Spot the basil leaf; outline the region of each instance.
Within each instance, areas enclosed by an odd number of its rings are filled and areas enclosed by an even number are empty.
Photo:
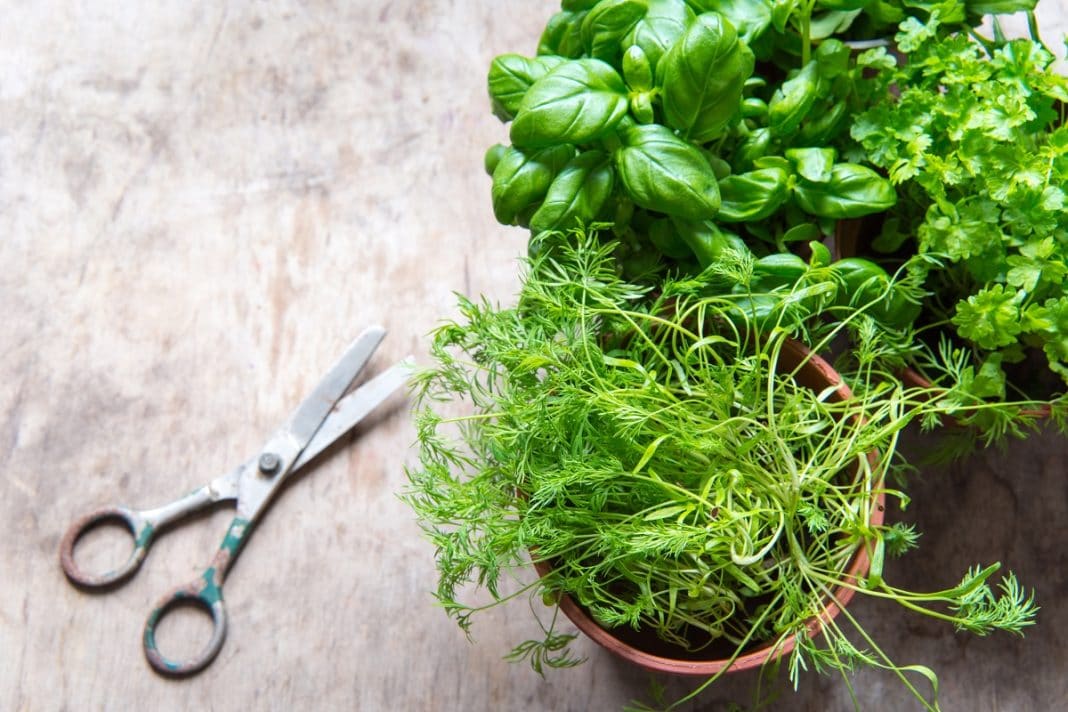
[[[780,35],[784,32],[789,19],[798,6],[800,0],[773,0],[771,15],[772,25]]]
[[[782,242],[787,243],[805,241],[807,242],[819,240],[822,236],[820,229],[816,224],[807,222],[795,225],[782,234]],[[817,248],[813,248],[814,256]],[[822,244],[816,242],[813,244]]]
[[[794,195],[799,207],[809,214],[836,219],[853,218],[884,211],[896,204],[896,193],[890,182],[871,169],[857,164],[839,163],[833,167],[830,180],[820,184],[802,180],[794,187]]]
[[[562,230],[592,222],[598,216],[613,190],[614,177],[611,163],[606,153],[594,150],[582,153],[572,159],[560,172],[552,182],[543,203],[530,219],[530,226],[533,232],[539,233],[551,230]]]
[[[666,124],[683,132],[688,139],[701,143],[720,137],[740,107],[743,85],[754,69],[754,56],[745,44],[740,41],[734,27],[718,13],[708,13],[699,16],[686,32],[668,51],[657,66],[657,77],[662,89],[662,103]]]
[[[488,175],[492,176],[501,159],[508,150],[508,147],[498,143],[491,146],[484,155],[484,168]]]
[[[823,8],[829,10],[845,11],[860,10],[871,4],[873,0],[819,0],[818,4]]]
[[[747,222],[765,219],[777,211],[786,201],[789,196],[789,173],[781,168],[765,168],[745,173],[732,175],[719,181],[721,205],[716,218],[723,222]]]
[[[785,136],[795,132],[812,107],[818,95],[818,63],[812,59],[792,78],[786,80],[774,94],[769,104],[769,127],[775,136]]]
[[[530,152],[513,147],[508,147],[498,159],[492,175],[493,179],[491,193],[494,213],[497,220],[504,225],[521,224],[525,215],[544,198],[557,174],[566,166],[575,153],[571,146],[564,145]]]
[[[726,17],[746,43],[750,44],[765,33],[772,23],[773,6],[771,0],[695,0],[692,4],[698,8],[698,13],[711,12],[717,12]]]
[[[535,82],[527,92],[519,106],[510,131],[512,143],[518,146],[539,147],[562,143],[581,144],[600,137],[614,129],[627,112],[628,101],[627,90],[622,79],[610,65],[595,59],[579,59],[563,63]]]
[[[700,267],[704,269],[724,258],[728,250],[743,255],[752,254],[742,239],[733,233],[722,230],[712,221],[695,221],[676,218],[672,218],[672,222],[676,229],[679,237],[687,246],[697,260]]]
[[[691,144],[679,138],[667,128],[658,124],[634,126],[622,134],[624,146],[615,153],[616,165],[624,188],[636,205],[647,209],[693,220],[701,220],[713,217],[720,207],[720,193],[713,170],[700,150]]]
[[[600,0],[561,0],[561,9],[565,11],[569,11],[573,12],[591,10],[593,6],[597,5]]]
[[[856,17],[860,15],[863,10],[854,10],[850,11],[829,11],[818,16],[812,16],[809,33],[812,40],[823,40],[839,33],[845,32],[852,24]]]
[[[815,53],[815,57],[819,67],[819,75],[826,79],[833,79],[848,70],[851,51],[848,45],[839,40],[831,38],[824,41],[820,44]]]
[[[837,156],[834,148],[796,148],[785,151],[786,158],[790,160],[797,172],[805,179],[814,183],[825,183],[831,179],[833,166]]]
[[[584,19],[581,29],[583,43],[589,56],[608,62],[613,63],[621,56],[623,38],[627,36],[645,14],[648,8],[646,0],[603,0],[594,6]]]
[[[874,0],[866,9],[865,15],[874,23],[884,25],[897,25],[906,18],[906,14],[902,8],[884,0]]]
[[[537,55],[554,55],[573,59],[581,56],[584,48],[581,39],[581,26],[586,14],[585,10],[576,12],[562,11],[552,16],[546,26],[540,38],[537,50]]]
[[[624,45],[636,45],[644,52],[651,66],[655,67],[665,52],[679,39],[694,20],[696,16],[684,0],[649,0],[647,13],[635,26],[631,33],[624,39]]]
[[[631,45],[623,55],[623,75],[626,83],[631,90],[643,92],[650,90],[653,85],[651,65],[645,52],[638,45]]]
[[[655,118],[655,114],[652,102],[654,97],[652,92],[636,92],[631,94],[630,105],[630,110],[635,120],[641,124],[650,124],[654,122]]]
[[[792,163],[782,156],[774,155],[765,155],[754,160],[753,163],[756,168],[781,168],[788,171],[793,169]]]
[[[690,247],[682,238],[679,231],[671,219],[663,218],[655,221],[651,224],[647,232],[649,239],[660,253],[672,258],[679,260],[692,257],[693,253]]]
[[[971,14],[981,15],[990,14],[1010,14],[1018,12],[1029,12],[1034,10],[1037,4],[1037,0],[965,0],[966,11]]]
[[[750,168],[754,162],[765,156],[770,146],[771,140],[770,130],[766,128],[758,128],[749,134],[735,152],[733,162],[735,166],[743,170]]]
[[[488,76],[488,88],[494,114],[503,121],[509,121],[514,117],[523,97],[531,85],[565,60],[559,56],[549,55],[529,58],[516,54],[505,54],[497,57],[492,61]]]
[[[810,117],[803,122],[798,137],[805,143],[817,145],[829,143],[831,139],[844,129],[845,125],[844,120],[847,110],[846,102],[842,101],[834,104],[828,110],[818,109],[814,111],[810,110]]]

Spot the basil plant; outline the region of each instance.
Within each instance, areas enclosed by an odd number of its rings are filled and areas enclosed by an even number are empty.
[[[597,222],[609,223],[632,257],[656,262],[666,256],[680,264],[707,268],[727,247],[765,252],[788,252],[790,243],[817,240],[833,231],[836,220],[884,211],[895,203],[895,192],[887,179],[859,160],[841,160],[850,150],[847,119],[868,99],[862,74],[873,65],[894,61],[882,47],[857,53],[832,34],[873,24],[863,1],[701,0],[563,0],[561,10],[549,20],[534,56],[502,54],[490,66],[488,85],[494,113],[509,126],[510,146],[496,145],[487,154],[495,216],[502,224],[524,226],[536,234]]]

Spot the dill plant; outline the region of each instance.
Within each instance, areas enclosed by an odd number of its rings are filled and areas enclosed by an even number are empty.
[[[414,378],[419,457],[404,495],[436,549],[438,600],[466,631],[483,604],[470,603],[473,587],[487,590],[492,606],[525,595],[554,607],[567,595],[605,628],[647,630],[682,649],[731,659],[761,644],[784,650],[794,684],[805,669],[847,671],[860,664],[892,670],[928,709],[937,709],[937,676],[926,667],[896,665],[846,609],[833,619],[827,611],[847,590],[882,598],[980,635],[999,629],[1019,633],[1032,622],[1038,607],[1010,572],[991,587],[998,564],[968,570],[954,588],[926,594],[901,590],[882,578],[883,561],[914,546],[919,534],[907,525],[882,523],[872,512],[882,497],[908,502],[893,476],[904,464],[897,451],[898,435],[912,421],[933,425],[942,417],[985,418],[997,435],[1027,425],[1009,404],[978,403],[959,393],[907,388],[892,377],[894,359],[912,340],[877,327],[859,304],[828,321],[817,268],[789,290],[769,296],[723,290],[723,282],[747,284],[752,270],[745,257],[727,259],[698,277],[660,279],[655,289],[621,279],[612,250],[596,233],[578,230],[541,248],[527,263],[517,304],[509,309],[460,297],[461,318],[435,330],[431,365]],[[784,343],[795,337],[824,352],[844,333],[855,343],[841,364],[853,391],[845,398],[839,384],[817,390],[800,383],[801,365],[785,366]],[[578,664],[554,612],[542,638],[519,643],[509,658],[529,660],[536,670]],[[544,575],[514,591],[501,586],[532,561],[543,565]],[[856,578],[848,569],[861,548],[871,560],[870,569]],[[925,695],[907,672],[927,677],[934,691]]]

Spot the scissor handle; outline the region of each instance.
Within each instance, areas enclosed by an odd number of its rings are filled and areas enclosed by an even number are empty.
[[[213,661],[222,647],[227,632],[227,616],[222,596],[221,577],[223,573],[213,566],[206,571],[201,578],[187,585],[179,587],[159,601],[146,620],[143,637],[143,646],[147,661],[160,674],[176,677],[192,675],[200,671]],[[167,658],[159,650],[156,639],[156,628],[160,621],[176,608],[184,605],[192,605],[206,611],[211,617],[213,625],[212,635],[207,644],[200,652],[192,657],[178,661]]]
[[[120,506],[112,506],[98,509],[77,520],[68,528],[60,544],[60,555],[61,565],[68,579],[76,585],[89,588],[101,588],[119,584],[135,573],[143,562],[155,533],[155,527],[138,511]],[[123,525],[133,537],[134,548],[125,562],[118,567],[100,574],[85,573],[75,561],[74,546],[88,532],[106,523],[118,523]]]

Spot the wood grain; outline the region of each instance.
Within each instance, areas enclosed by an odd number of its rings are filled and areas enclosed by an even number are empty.
[[[222,509],[160,539],[137,579],[104,597],[68,586],[57,563],[57,544],[70,520],[102,504],[155,505],[201,484],[245,457],[308,390],[353,335],[373,321],[391,329],[375,365],[426,352],[428,330],[455,310],[453,291],[508,301],[526,237],[493,221],[481,155],[508,132],[490,113],[483,83],[490,58],[505,51],[532,52],[553,0],[402,0],[235,2],[4,3],[0,37],[0,546],[0,708],[14,710],[123,709],[610,710],[645,694],[651,678],[583,642],[587,664],[545,678],[500,659],[513,644],[538,632],[524,602],[488,612],[476,624],[474,646],[432,602],[433,552],[398,496],[414,435],[401,397],[282,495],[257,531],[226,583],[232,630],[218,660],[202,675],[182,682],[152,675],[138,647],[144,617],[161,592],[199,572],[221,539],[230,512]],[[927,532],[922,549],[890,572],[904,585],[936,588],[975,562],[1001,559],[1035,587],[1044,611],[1026,639],[964,637],[867,602],[852,607],[897,661],[929,664],[941,671],[946,710],[1053,710],[1068,697],[1066,540],[1068,521],[1064,440],[1050,434],[919,481],[909,513]],[[841,680],[812,677],[772,709],[847,710],[848,696]],[[899,684],[887,674],[862,672],[852,682],[870,709],[911,709]],[[717,683],[694,709],[715,709],[746,691],[756,678],[743,675]],[[1066,0],[1043,0],[1039,11],[1050,26],[1065,29]],[[177,629],[174,645],[193,644]]]

